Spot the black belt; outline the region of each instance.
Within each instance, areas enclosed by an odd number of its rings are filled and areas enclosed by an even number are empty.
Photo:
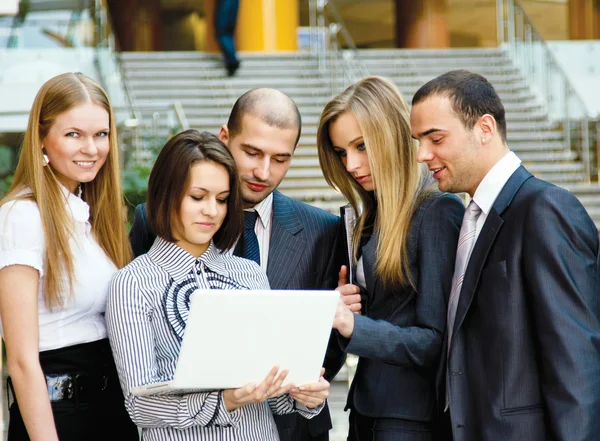
[[[105,375],[92,375],[85,373],[65,373],[61,374],[45,374],[49,399],[51,402],[68,401],[73,401],[77,406],[82,401],[84,401],[98,394],[106,389],[108,385],[108,377]],[[16,397],[12,383],[11,378],[8,376],[7,383],[14,397]]]

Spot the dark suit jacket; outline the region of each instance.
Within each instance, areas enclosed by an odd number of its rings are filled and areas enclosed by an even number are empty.
[[[273,214],[267,274],[272,289],[333,289],[337,288],[338,274],[342,261],[338,242],[340,223],[339,217],[325,211],[295,200],[275,191],[273,195]],[[280,434],[281,441],[298,441],[321,435],[321,439],[327,439],[327,432],[333,427],[327,406],[321,413],[310,420],[305,419],[296,413],[274,417]],[[148,251],[155,239],[155,235],[150,228],[144,203],[136,207],[136,215],[130,234],[130,240],[136,256]],[[324,363],[326,370],[325,378],[330,382],[343,365],[345,358],[342,351],[328,351]],[[289,332],[301,332],[298,330],[289,330]]]
[[[348,353],[359,355],[359,361],[347,405],[365,416],[376,418],[397,418],[431,423],[436,417],[436,404],[435,381],[442,348],[446,323],[447,302],[450,292],[458,238],[464,212],[464,204],[454,195],[435,193],[421,203],[412,218],[407,245],[410,274],[417,289],[406,283],[402,286],[385,285],[375,272],[378,235],[373,235],[362,249],[362,256],[367,289],[363,299],[363,314],[355,316],[354,332],[349,340],[341,338],[340,342]]]
[[[598,251],[598,231],[582,205],[570,192],[533,177],[522,165],[509,179],[493,205],[475,245],[466,271],[458,305],[453,338],[450,344],[448,368],[450,372],[450,410],[454,441],[597,441],[600,437],[600,290]],[[446,381],[444,375],[439,376],[441,395]]]

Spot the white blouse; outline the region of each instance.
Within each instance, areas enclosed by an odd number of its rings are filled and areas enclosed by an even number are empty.
[[[93,235],[89,221],[89,205],[62,187],[66,200],[66,205],[73,218],[74,224],[74,233],[70,240],[70,245],[73,258],[75,279],[73,283],[73,292],[69,293],[69,284],[65,274],[64,292],[60,294],[65,301],[62,308],[58,306],[50,310],[46,307],[43,296],[46,246],[40,211],[36,202],[21,200],[8,202],[0,207],[0,269],[12,265],[25,265],[35,268],[40,274],[38,291],[39,351],[45,351],[99,340],[107,337],[104,314],[109,283],[117,268],[101,248]],[[0,332],[5,335],[0,322]],[[23,295],[21,292],[13,295]]]

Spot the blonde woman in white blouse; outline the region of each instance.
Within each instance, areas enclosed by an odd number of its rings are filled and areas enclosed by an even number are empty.
[[[329,392],[329,385],[323,378],[317,383],[296,388],[285,384],[286,370],[280,372],[274,367],[259,385],[211,392],[176,395],[134,396],[130,391],[141,385],[172,380],[188,315],[190,295],[197,289],[269,289],[266,273],[254,262],[228,253],[243,231],[243,216],[239,180],[233,158],[223,143],[214,135],[189,129],[171,138],[161,151],[150,175],[147,205],[148,218],[157,237],[151,249],[118,272],[111,284],[107,308],[107,321],[110,339],[126,399],[126,406],[133,420],[142,428],[144,441],[278,441],[279,437],[272,414],[299,413],[308,419],[319,413]],[[205,353],[206,363],[218,363]]]
[[[127,415],[108,341],[104,316],[108,283],[117,269],[128,263],[131,255],[121,214],[122,206],[116,128],[109,99],[98,83],[79,73],[53,77],[43,85],[34,101],[13,184],[5,198],[0,202],[0,315],[3,337],[6,344],[10,389],[15,400],[10,408],[8,440],[138,440],[137,430]]]

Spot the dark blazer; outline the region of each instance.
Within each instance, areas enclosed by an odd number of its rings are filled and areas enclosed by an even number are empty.
[[[521,165],[502,188],[487,218],[474,247],[466,271],[458,305],[454,331],[448,357],[450,410],[454,441],[597,441],[600,437],[600,292],[598,231],[582,205],[571,193],[534,177]],[[442,397],[446,379],[443,373],[438,380]]]
[[[273,195],[273,214],[267,274],[272,289],[336,289],[339,269],[342,263],[341,248],[338,244],[340,222],[339,217],[323,210],[295,200],[275,191]],[[327,406],[320,414],[309,420],[295,413],[287,415],[274,416],[279,432],[281,441],[297,441],[313,439],[327,440],[332,424]],[[154,241],[155,237],[148,222],[144,203],[136,207],[136,214],[133,226],[130,232],[130,240],[136,256],[147,252]],[[328,351],[324,363],[326,370],[325,378],[330,382],[343,365],[345,358],[343,352],[336,350]]]
[[[406,283],[402,286],[387,285],[375,274],[376,254],[379,236],[375,233],[362,248],[362,256],[367,289],[363,297],[363,315],[356,315],[353,336],[348,340],[340,337],[340,342],[346,351],[359,356],[359,361],[348,399],[347,405],[363,415],[374,418],[397,418],[430,423],[436,418],[436,404],[435,381],[443,343],[446,324],[447,301],[450,293],[458,236],[464,212],[464,205],[455,195],[435,193],[422,202],[413,216],[409,230],[407,246],[410,275],[417,289]]]

